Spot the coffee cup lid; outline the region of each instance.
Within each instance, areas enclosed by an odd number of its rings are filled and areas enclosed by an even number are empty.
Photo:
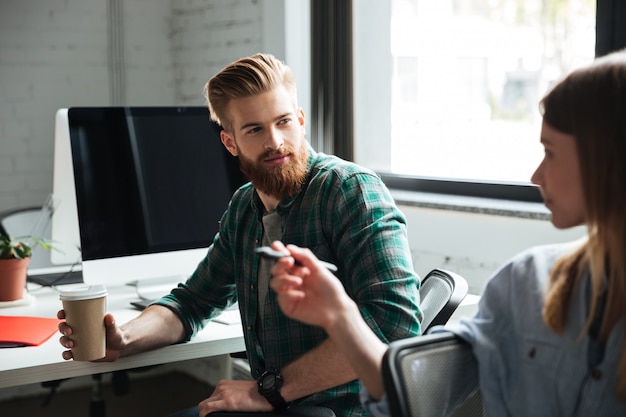
[[[69,301],[80,300],[93,299],[103,297],[107,295],[107,291],[105,286],[101,284],[96,285],[91,285],[88,287],[81,288],[62,291],[59,296],[60,300]]]

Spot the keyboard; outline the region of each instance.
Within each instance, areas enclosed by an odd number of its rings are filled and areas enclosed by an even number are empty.
[[[67,271],[51,273],[41,274],[29,274],[26,281],[38,284],[44,286],[51,286],[71,284],[83,283],[82,271]]]

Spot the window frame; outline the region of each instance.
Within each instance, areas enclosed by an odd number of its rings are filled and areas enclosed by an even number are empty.
[[[355,82],[353,70],[353,52],[354,46],[352,12],[353,0],[346,0],[339,2],[332,0],[317,0],[311,3],[311,88],[312,94],[311,101],[313,126],[311,132],[311,143],[320,151],[333,154],[348,160],[354,160],[354,100],[352,100]],[[542,202],[538,188],[528,183],[476,181],[394,174],[386,172],[377,172],[390,189],[462,196],[466,196],[526,202]],[[597,0],[596,11],[596,33],[595,56],[601,56],[626,46],[626,3],[620,0]]]

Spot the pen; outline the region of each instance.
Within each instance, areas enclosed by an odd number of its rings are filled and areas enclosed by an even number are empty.
[[[279,259],[284,257],[291,256],[288,254],[283,252],[277,251],[267,246],[263,246],[255,249],[255,252],[260,254],[262,256],[273,259]],[[331,263],[319,260],[320,263],[327,269],[333,272],[338,272],[338,267]],[[300,265],[300,264],[296,259],[296,264]]]

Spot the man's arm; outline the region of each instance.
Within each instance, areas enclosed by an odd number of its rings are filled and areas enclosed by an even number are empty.
[[[112,314],[106,314],[104,318],[106,333],[106,356],[98,361],[114,361],[122,357],[172,344],[182,340],[184,336],[184,329],[181,321],[173,311],[163,306],[154,305],[147,307],[138,317],[119,327]],[[60,339],[60,343],[67,349],[73,348],[72,329],[63,321],[59,326],[59,330],[63,335]],[[67,360],[72,359],[71,349],[62,353],[63,358]],[[65,318],[64,310],[60,310],[57,315],[60,320]]]
[[[358,312],[355,305],[356,316],[354,321],[346,317],[347,321],[336,325],[333,329],[328,328],[330,339],[324,342],[317,348],[304,355],[286,367],[281,372],[285,381],[281,393],[287,402],[299,398],[360,378],[374,399],[379,399],[384,392],[381,365],[383,356],[387,348],[376,336],[367,325]],[[342,353],[349,352],[349,356]]]
[[[124,336],[124,347],[120,356],[126,356],[169,345],[179,342],[184,338],[184,330],[183,325],[178,316],[169,308],[158,305],[152,305],[147,308],[136,318],[121,326],[120,329]]]
[[[420,330],[419,279],[414,270],[408,241],[406,219],[395,203],[389,192],[377,176],[365,173],[353,176],[343,181],[337,195],[333,197],[332,223],[330,227],[333,237],[335,258],[339,262],[340,272],[336,275],[341,281],[346,292],[356,303],[365,322],[383,342],[388,343],[392,341],[418,335]]]
[[[287,402],[349,382],[359,377],[351,365],[349,358],[340,351],[333,340],[328,339],[315,348],[291,363],[281,370],[284,382],[281,393]]]

